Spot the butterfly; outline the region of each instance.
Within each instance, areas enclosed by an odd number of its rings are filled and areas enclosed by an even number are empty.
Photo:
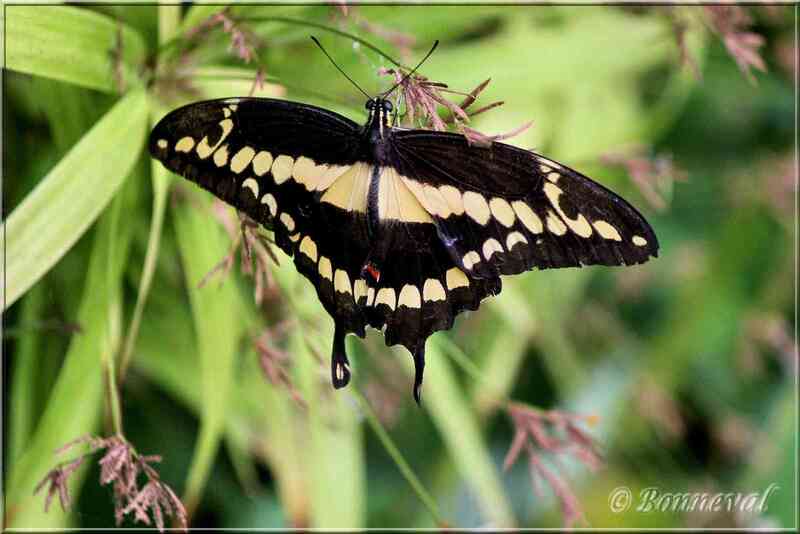
[[[413,396],[419,404],[425,361],[425,341],[436,331],[450,329],[458,313],[477,309],[483,299],[501,292],[501,276],[537,269],[606,265],[610,266],[639,264],[658,254],[657,236],[642,215],[620,196],[569,167],[535,153],[499,142],[477,147],[458,133],[401,128],[393,125],[393,104],[383,95],[366,100],[367,120],[363,126],[331,111],[307,104],[268,98],[230,98],[196,102],[170,112],[153,128],[148,151],[168,169],[190,180],[274,232],[275,244],[294,260],[297,270],[314,285],[320,301],[335,323],[330,374],[335,388],[346,387],[351,377],[344,339],[349,332],[363,338],[367,325],[383,332],[387,346],[402,344],[412,354],[415,366]]]

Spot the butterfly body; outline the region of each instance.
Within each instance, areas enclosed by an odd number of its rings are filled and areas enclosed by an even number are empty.
[[[528,151],[498,142],[487,147],[473,146],[460,134],[393,127],[391,103],[381,97],[367,101],[369,117],[364,126],[322,108],[280,100],[253,98],[235,98],[194,103],[169,113],[153,130],[150,141],[151,154],[171,170],[195,182],[275,232],[275,243],[294,260],[298,271],[310,280],[335,325],[331,371],[334,386],[343,387],[350,379],[343,340],[348,332],[364,337],[367,325],[383,331],[387,345],[402,344],[413,354],[416,368],[414,395],[419,400],[426,339],[435,331],[449,329],[459,312],[477,309],[482,299],[501,292],[501,276],[538,268],[577,267],[590,264],[621,265],[641,263],[658,253],[657,238],[643,217],[623,199],[568,167]]]

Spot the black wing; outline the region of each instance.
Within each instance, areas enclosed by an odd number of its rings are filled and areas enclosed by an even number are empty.
[[[356,186],[364,184],[371,171],[370,156],[364,150],[360,127],[349,119],[320,108],[286,101],[258,98],[232,98],[194,103],[170,112],[155,126],[149,141],[150,153],[169,169],[196,183],[273,231],[277,245],[294,259],[299,272],[312,282],[324,307],[333,318],[336,326],[335,362],[346,362],[343,341],[345,333],[352,332],[363,337],[366,320],[363,310],[355,302],[355,297],[367,291],[363,282],[357,281],[369,247],[364,200],[356,197]],[[326,194],[340,198],[345,192],[351,195],[346,202],[333,202]],[[343,386],[347,378],[334,376],[334,384]]]
[[[658,253],[658,241],[651,227],[639,212],[618,195],[570,168],[531,152],[501,143],[494,143],[488,147],[469,146],[463,135],[419,130],[394,130],[393,157],[394,167],[436,223],[440,237],[455,263],[474,279],[492,279],[501,274],[514,274],[534,268],[578,267],[584,265],[626,265],[642,263]]]

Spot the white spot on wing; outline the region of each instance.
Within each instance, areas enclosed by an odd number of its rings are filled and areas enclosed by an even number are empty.
[[[378,306],[380,304],[384,304],[393,310],[395,309],[396,305],[396,298],[395,289],[385,287],[378,290],[375,300],[375,306]]]
[[[332,281],[332,268],[330,260],[326,257],[322,256],[319,261],[318,270],[321,278],[323,278]]]
[[[637,235],[633,236],[632,241],[634,245],[642,247],[647,245],[647,240],[641,236]]]
[[[481,261],[480,257],[476,251],[471,251],[464,255],[462,260],[465,268],[471,270],[473,266]]]
[[[275,198],[272,194],[268,193],[262,197],[261,202],[262,204],[266,204],[268,208],[270,217],[274,217],[277,213],[277,202]]]
[[[526,244],[528,243],[527,239],[522,233],[514,231],[508,234],[506,241],[506,247],[510,252],[514,245],[519,243]]]
[[[407,284],[401,289],[398,301],[398,306],[405,306],[411,308],[421,308],[421,299],[419,290],[415,285]]]
[[[289,232],[293,231],[295,227],[295,222],[291,215],[283,211],[280,216],[280,220],[285,227],[286,227]]]
[[[166,139],[159,139],[157,142],[157,144],[158,148],[162,149],[166,149],[168,147],[168,143]]]
[[[448,290],[453,290],[457,288],[464,287],[469,287],[469,280],[463,271],[455,267],[450,269],[446,273],[446,284]]]
[[[438,279],[430,278],[426,280],[423,289],[423,298],[425,302],[446,301],[446,294],[444,288]]]
[[[358,304],[362,299],[366,300],[368,293],[367,285],[365,279],[359,279],[354,282],[353,286],[354,292],[354,299]]]
[[[502,246],[495,238],[490,238],[485,241],[483,245],[483,254],[486,259],[489,260],[495,252],[503,252]]]
[[[337,269],[335,275],[334,281],[334,285],[335,291],[343,293],[351,294],[352,292],[349,276],[347,272],[341,269]]]
[[[307,257],[315,264],[317,260],[317,246],[313,239],[309,236],[305,236],[301,242],[299,247],[299,251]]]
[[[242,182],[242,188],[250,189],[256,199],[258,198],[259,194],[259,185],[257,181],[253,178],[248,178]]]

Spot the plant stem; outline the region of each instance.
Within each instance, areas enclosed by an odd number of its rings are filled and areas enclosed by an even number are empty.
[[[438,526],[442,527],[447,525],[441,516],[436,503],[432,496],[429,494],[390,437],[362,394],[351,384],[352,392],[366,418],[368,423],[375,433],[383,446],[398,467],[400,471],[431,515]]]
[[[242,22],[282,22],[286,23],[312,27],[326,31],[342,37],[348,38],[377,53],[382,56],[395,65],[407,70],[411,70],[408,66],[404,65],[369,42],[355,35],[323,24],[297,19],[286,17],[236,17],[235,20]]]

